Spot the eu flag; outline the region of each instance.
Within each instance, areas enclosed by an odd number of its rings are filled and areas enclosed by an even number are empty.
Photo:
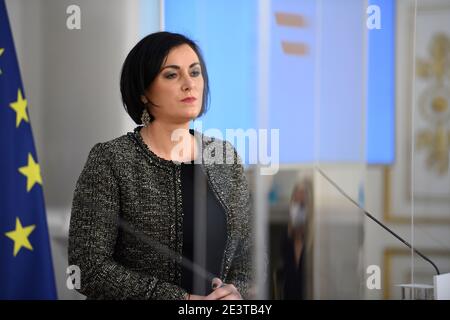
[[[0,0],[0,299],[56,299],[56,291],[44,204],[41,172],[34,144],[28,111],[29,105],[22,84],[11,31],[4,0]]]

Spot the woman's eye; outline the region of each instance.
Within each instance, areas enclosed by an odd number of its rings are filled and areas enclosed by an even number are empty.
[[[169,79],[174,79],[172,78],[176,77],[176,73],[173,73],[166,75],[166,78]]]
[[[191,75],[195,77],[199,76],[201,73],[199,70],[196,70],[192,72]]]

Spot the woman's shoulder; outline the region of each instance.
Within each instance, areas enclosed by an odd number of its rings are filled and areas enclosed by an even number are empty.
[[[112,156],[123,155],[131,155],[133,150],[134,146],[132,139],[133,132],[129,132],[120,136],[106,141],[100,142],[95,143],[91,148],[89,154],[89,158],[94,157],[111,158]]]

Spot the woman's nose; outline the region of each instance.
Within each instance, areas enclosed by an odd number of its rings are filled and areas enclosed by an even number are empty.
[[[184,91],[188,91],[192,89],[194,85],[194,81],[189,76],[185,76],[184,79],[183,85],[182,86],[182,90]]]

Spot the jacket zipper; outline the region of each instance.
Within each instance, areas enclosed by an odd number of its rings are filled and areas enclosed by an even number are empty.
[[[179,213],[178,208],[178,199],[177,194],[178,190],[177,177],[177,167],[173,167],[173,175],[175,190],[174,188],[175,204],[175,231],[176,243],[178,247],[179,243],[183,241],[183,239],[179,239],[179,231],[180,233],[178,222],[178,217]],[[175,273],[179,279],[176,279],[181,282],[181,270],[179,270],[180,266],[175,260],[174,268],[177,270]],[[181,263],[183,258],[182,252],[180,252],[179,253],[178,248],[174,249],[177,251],[179,255],[178,257],[182,260],[178,261]]]

